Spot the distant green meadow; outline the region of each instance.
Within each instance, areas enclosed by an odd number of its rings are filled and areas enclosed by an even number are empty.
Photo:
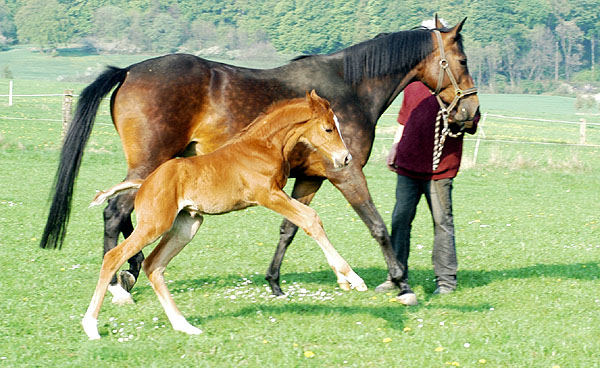
[[[432,225],[427,205],[422,200],[413,226],[410,282],[421,304],[412,308],[397,304],[394,294],[377,294],[372,289],[386,277],[386,267],[378,245],[338,191],[326,182],[311,204],[320,215],[331,242],[371,289],[367,292],[339,291],[336,280],[318,246],[307,235],[299,233],[289,249],[282,267],[282,286],[288,296],[273,299],[263,276],[276,247],[281,217],[260,207],[207,218],[193,242],[170,264],[166,272],[169,287],[186,318],[205,332],[197,337],[173,331],[145,275],[132,290],[136,305],[115,306],[106,298],[99,316],[100,341],[88,341],[80,325],[97,280],[102,256],[102,208],[87,208],[96,190],[105,189],[125,178],[126,167],[119,139],[111,124],[107,104],[103,104],[85,154],[76,188],[67,238],[61,251],[41,250],[38,245],[45,221],[48,200],[60,149],[62,97],[16,97],[9,108],[7,97],[0,97],[0,361],[0,366],[130,366],[259,367],[598,367],[600,359],[600,243],[599,238],[600,136],[596,125],[587,126],[587,146],[579,146],[579,125],[501,118],[496,115],[578,122],[573,98],[552,96],[480,95],[482,112],[487,113],[476,163],[474,157],[477,134],[465,141],[463,168],[455,180],[453,196],[459,260],[459,289],[449,296],[432,296],[435,286],[431,263]],[[389,225],[394,199],[395,175],[385,168],[385,159],[395,128],[395,117],[400,101],[396,101],[379,122],[371,158],[364,171],[376,206]],[[15,94],[60,94],[65,89],[81,90],[85,85],[49,77],[65,57],[53,59],[42,76],[20,75],[12,65]],[[131,60],[106,58],[108,64],[127,66]],[[0,96],[8,93],[8,79],[0,79]],[[71,73],[88,69],[82,61]],[[599,117],[589,116],[588,123],[600,122]],[[5,52],[0,53],[0,69],[4,60]],[[103,65],[105,57],[93,56]]]

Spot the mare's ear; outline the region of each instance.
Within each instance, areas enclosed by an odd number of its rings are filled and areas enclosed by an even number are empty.
[[[462,21],[457,24],[450,32],[452,32],[454,35],[454,37],[457,37],[460,33],[466,20],[467,20],[467,17],[465,17]]]
[[[441,21],[439,20],[437,12],[434,17],[435,21],[435,25],[436,29],[441,29],[445,28],[445,27]]]

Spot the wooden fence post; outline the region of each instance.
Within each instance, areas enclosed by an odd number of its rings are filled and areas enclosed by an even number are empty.
[[[581,145],[585,145],[586,143],[586,120],[587,119],[583,118],[579,120],[581,121],[579,133],[579,144]]]
[[[9,100],[8,105],[11,106],[13,105],[13,80],[10,80],[9,83]]]
[[[63,123],[62,126],[61,138],[65,139],[64,138],[69,127],[72,117],[73,90],[64,90],[64,96],[62,108]]]
[[[487,116],[487,112],[485,112],[482,118],[478,124],[478,131],[477,138],[474,150],[473,163],[474,166],[477,162],[477,158],[479,149],[480,142],[482,137],[482,134],[485,139],[485,134],[483,131],[483,126],[486,120]]]

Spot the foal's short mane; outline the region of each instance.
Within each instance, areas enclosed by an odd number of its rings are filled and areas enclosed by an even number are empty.
[[[287,112],[288,114],[297,113],[299,109],[305,108],[311,110],[306,98],[294,98],[275,102],[268,106],[266,110],[262,113],[249,124],[240,130],[230,141],[238,140],[241,137],[251,131],[255,131],[262,128],[270,123],[273,119],[268,119],[267,117],[277,111],[288,107]],[[294,105],[298,105],[296,109],[291,110]]]

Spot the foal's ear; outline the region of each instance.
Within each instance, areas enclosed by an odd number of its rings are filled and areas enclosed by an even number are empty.
[[[306,98],[309,104],[309,106],[313,112],[317,112],[323,108],[322,98],[318,96],[315,90],[314,89],[309,92],[307,90],[306,97]]]
[[[306,94],[306,99],[308,103],[311,110],[314,111],[316,106],[315,107],[316,102],[313,98],[313,94],[316,94],[314,90],[310,91],[312,92],[307,91]]]
[[[317,105],[322,107],[322,108],[326,110],[330,108],[330,106],[329,101],[319,96],[314,89],[310,92],[310,95],[312,99],[315,104],[314,106],[316,107]]]

